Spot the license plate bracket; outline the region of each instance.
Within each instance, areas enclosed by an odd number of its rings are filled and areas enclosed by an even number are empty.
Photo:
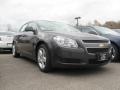
[[[107,60],[107,53],[100,53],[99,56],[98,61],[103,61]]]

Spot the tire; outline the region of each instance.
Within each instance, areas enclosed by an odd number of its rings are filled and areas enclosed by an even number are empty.
[[[50,54],[48,48],[47,49],[46,45],[43,44],[38,47],[37,56],[37,61],[39,69],[43,72],[47,72],[46,73],[51,71],[52,70],[51,63]]]
[[[119,58],[119,53],[118,49],[116,45],[112,44],[112,61],[118,61],[120,57]],[[114,55],[113,56],[113,54],[114,54]]]
[[[17,50],[15,43],[14,43],[12,47],[12,53],[13,57],[17,57],[15,58],[20,57],[20,55]]]

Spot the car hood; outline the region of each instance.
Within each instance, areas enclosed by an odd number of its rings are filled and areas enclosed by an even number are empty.
[[[45,32],[50,35],[47,36],[53,36],[51,37],[56,36],[62,36],[71,38],[79,40],[108,40],[108,39],[101,36],[89,34],[85,33],[77,32],[66,33],[65,31],[64,33],[58,32],[60,33],[56,32]]]
[[[112,35],[108,34],[103,36],[109,39],[114,42],[115,41],[120,41],[120,35]]]

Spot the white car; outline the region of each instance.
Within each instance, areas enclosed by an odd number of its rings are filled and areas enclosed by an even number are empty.
[[[12,46],[13,38],[15,33],[11,32],[0,32],[0,50],[12,50]]]

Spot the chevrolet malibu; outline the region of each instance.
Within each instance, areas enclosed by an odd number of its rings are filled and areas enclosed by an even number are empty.
[[[40,21],[32,21],[25,24],[20,28],[20,33],[18,34],[14,37],[13,46],[13,55],[14,57],[25,56],[34,60],[37,61],[38,65],[38,66],[42,72],[47,72],[51,70],[54,68],[61,67],[61,68],[87,66],[101,66],[106,64],[110,62],[111,56],[111,45],[109,40],[100,36],[99,36],[88,34],[81,33],[78,29],[76,29],[70,25],[59,22],[42,20]]]

